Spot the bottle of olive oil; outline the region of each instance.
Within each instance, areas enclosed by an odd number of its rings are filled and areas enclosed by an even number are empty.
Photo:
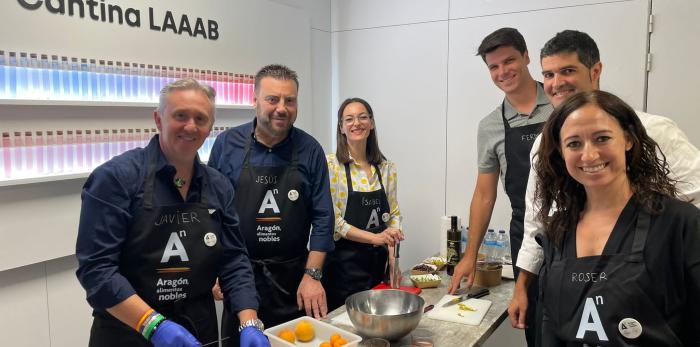
[[[448,275],[452,276],[454,272],[454,268],[458,263],[460,259],[461,255],[461,233],[458,226],[458,216],[451,216],[451,226],[447,233],[447,255],[446,270]]]

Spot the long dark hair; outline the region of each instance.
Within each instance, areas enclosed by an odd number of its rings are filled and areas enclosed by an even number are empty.
[[[591,91],[576,94],[556,108],[544,126],[535,169],[537,174],[536,195],[536,208],[539,208],[538,218],[543,222],[547,236],[557,244],[560,244],[566,232],[575,228],[583,211],[587,197],[583,186],[569,175],[561,152],[560,133],[563,123],[571,113],[589,104],[595,105],[617,120],[624,132],[632,143],[632,148],[625,153],[628,179],[637,202],[649,213],[656,214],[661,210],[657,203],[660,196],[677,197],[676,182],[668,177],[670,171],[664,155],[655,141],[648,136],[644,127],[633,109],[618,97],[610,93],[602,91]],[[557,210],[550,216],[549,211],[555,205]]]
[[[365,107],[370,116],[370,120],[374,126],[371,130],[367,139],[366,154],[368,162],[373,165],[379,165],[382,161],[386,159],[380,150],[378,144],[376,125],[374,121],[374,115],[371,107],[368,102],[361,98],[355,97],[346,99],[340,106],[338,110],[337,121],[337,139],[336,158],[338,159],[339,163],[346,164],[350,162],[349,152],[346,135],[341,132],[343,120],[342,118],[344,110],[348,105],[355,102],[360,103]]]

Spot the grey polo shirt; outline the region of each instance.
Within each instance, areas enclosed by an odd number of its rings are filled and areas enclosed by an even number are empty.
[[[504,184],[507,167],[505,152],[505,130],[501,114],[501,104],[496,109],[480,121],[477,134],[478,166],[479,173],[491,173],[500,169],[501,182]],[[529,115],[525,114],[519,114],[512,106],[507,99],[504,99],[505,110],[504,115],[509,123],[510,127],[517,127],[545,122],[553,111],[553,107],[550,103],[541,85],[537,82],[537,103],[534,109]]]

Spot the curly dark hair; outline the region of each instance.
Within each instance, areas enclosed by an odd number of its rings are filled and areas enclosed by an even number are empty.
[[[571,113],[589,104],[595,105],[617,120],[621,127],[632,143],[632,148],[625,153],[628,179],[637,202],[650,214],[658,214],[661,208],[658,203],[661,196],[676,197],[677,193],[674,180],[668,177],[670,171],[664,155],[655,141],[649,137],[644,127],[633,109],[618,97],[608,92],[596,90],[576,94],[555,109],[544,126],[540,146],[537,153],[538,160],[534,168],[537,174],[536,193],[536,204],[539,209],[538,218],[544,224],[546,236],[556,244],[560,244],[566,232],[575,229],[585,205],[587,197],[584,187],[569,175],[561,152],[560,132],[563,124]],[[550,216],[551,207],[556,207],[556,211]]]

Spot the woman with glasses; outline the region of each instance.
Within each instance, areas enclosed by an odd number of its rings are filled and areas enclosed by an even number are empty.
[[[323,284],[327,294],[329,311],[343,305],[346,297],[354,293],[372,288],[382,281],[387,267],[393,260],[393,249],[397,242],[404,239],[401,229],[401,216],[397,199],[397,176],[395,164],[385,158],[378,146],[376,127],[371,106],[368,102],[360,98],[349,98],[342,103],[338,111],[337,126],[337,146],[336,153],[327,156],[335,214],[335,251],[327,255],[324,270]]]

